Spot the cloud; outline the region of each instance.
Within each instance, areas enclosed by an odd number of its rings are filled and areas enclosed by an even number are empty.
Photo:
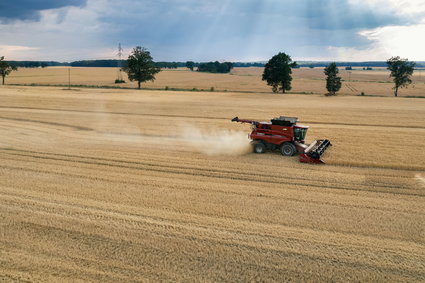
[[[190,0],[170,1],[152,0],[136,1],[122,0],[124,1],[103,1],[101,5],[97,5],[99,20],[102,25],[106,24],[110,27],[104,37],[106,43],[115,46],[119,41],[128,49],[137,45],[142,45],[153,51],[152,54],[161,56],[160,60],[209,60],[233,58],[243,60],[250,58],[268,58],[275,52],[284,50],[297,53],[293,56],[312,56],[312,54],[299,54],[301,50],[317,53],[317,46],[326,47],[330,45],[338,47],[347,46],[363,47],[368,44],[367,40],[357,33],[362,29],[369,29],[392,24],[402,24],[406,20],[393,13],[387,14],[381,13],[379,9],[374,9],[364,5],[353,6],[346,0],[262,0],[234,0],[198,1]],[[122,7],[132,7],[126,10]],[[307,46],[314,46],[314,49]]]
[[[38,48],[31,47],[25,46],[18,46],[4,45],[0,45],[0,50],[8,52],[7,51],[11,52],[22,51],[37,50]]]
[[[370,47],[366,49],[346,48],[333,48],[338,54],[337,58],[351,58],[350,60],[358,61],[367,60],[386,60],[394,56],[399,56],[413,60],[420,61],[424,59],[425,42],[418,40],[418,35],[425,34],[425,24],[416,24],[418,25],[402,26],[390,26],[369,30],[361,31],[359,34],[371,41]]]
[[[295,60],[314,58],[335,58],[350,57],[352,52],[358,56],[381,57],[388,53],[385,48],[403,48],[402,44],[398,45],[391,42],[392,33],[397,34],[396,38],[401,38],[402,32],[413,37],[409,30],[422,31],[415,26],[421,25],[425,10],[425,0],[410,1],[396,0],[204,0],[75,0],[41,1],[19,0],[0,5],[0,32],[1,44],[12,46],[25,46],[39,49],[26,53],[36,60],[50,60],[69,61],[73,60],[115,58],[117,44],[121,43],[127,53],[138,44],[149,49],[155,60],[180,61],[191,60],[198,61],[221,60],[246,61],[255,60],[267,60],[279,51],[288,52]],[[16,53],[16,59],[23,58],[24,52]]]
[[[65,7],[74,6],[84,6],[87,0],[39,0],[35,1],[27,0],[17,0],[7,1],[0,1],[0,20],[4,22],[9,22],[15,20],[25,20],[36,21],[40,20],[40,11]]]
[[[99,26],[95,10],[84,7],[76,7],[72,6],[56,9],[52,9],[40,11],[40,20],[35,22],[25,21],[16,21],[0,24],[0,36],[2,45],[15,46],[25,46],[33,50],[14,52],[8,51],[7,60],[47,60],[64,61],[84,59],[101,59],[93,57],[98,51],[103,49],[106,45],[98,38],[105,33],[104,26]]]
[[[5,56],[7,58],[19,58],[23,56],[34,55],[35,55],[38,48],[26,46],[6,45],[0,45],[0,52],[1,56]]]
[[[362,29],[356,33],[369,43],[362,48],[342,46],[338,47],[330,46],[327,49],[329,55],[333,54],[335,60],[350,60],[355,61],[378,60],[386,60],[394,56],[399,56],[413,60],[420,61],[424,60],[425,42],[417,39],[419,35],[425,34],[425,0],[415,0],[411,1],[397,0],[348,0],[353,5],[357,5],[361,4],[366,5],[372,9],[379,9],[387,13],[392,13],[401,15],[412,24],[398,25],[388,25],[370,29]]]
[[[381,11],[385,13],[397,13],[397,14],[413,16],[416,15],[422,18],[425,11],[425,0],[348,0],[348,3],[353,6],[365,6],[372,10],[377,10]]]

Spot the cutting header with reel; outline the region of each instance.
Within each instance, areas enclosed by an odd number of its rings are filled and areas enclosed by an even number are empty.
[[[269,150],[280,150],[281,154],[285,156],[292,156],[298,152],[300,155],[300,162],[311,163],[324,163],[320,158],[331,144],[329,140],[317,140],[309,145],[305,145],[305,137],[309,126],[297,125],[297,117],[290,117],[280,116],[279,118],[275,118],[268,122],[260,122],[251,120],[241,119],[237,117],[233,118],[232,122],[248,123],[252,125],[252,131],[249,135],[255,153],[263,153]]]

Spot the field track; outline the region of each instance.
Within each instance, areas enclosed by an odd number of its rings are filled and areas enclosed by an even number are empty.
[[[423,99],[382,97],[327,97],[312,95],[287,95],[261,94],[82,89],[67,90],[49,87],[0,87],[0,280],[8,282],[49,281],[53,282],[76,281],[128,282],[133,281],[280,281],[335,281],[424,282],[425,276],[425,169],[423,150],[425,135],[425,110]],[[278,153],[254,154],[247,152],[245,138],[250,126],[229,122],[234,116],[264,120],[283,114],[300,118],[302,124],[310,125],[307,142],[320,138],[328,138],[334,143],[325,156],[327,164],[322,166],[300,164],[297,157],[283,157]]]

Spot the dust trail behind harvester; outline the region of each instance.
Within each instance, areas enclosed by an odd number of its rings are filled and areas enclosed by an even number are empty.
[[[180,138],[187,144],[196,150],[211,156],[214,155],[242,155],[251,151],[250,142],[245,132],[238,132],[227,130],[202,130],[196,127],[187,125],[182,129]]]
[[[151,123],[157,125],[161,130],[156,132],[152,131],[152,127],[146,127],[146,123],[142,123],[126,116],[118,115],[111,116],[107,102],[102,102],[96,105],[95,112],[95,116],[90,126],[95,129],[97,133],[96,138],[115,144],[135,145],[172,147],[177,145],[181,148],[185,148],[212,156],[215,155],[242,155],[251,151],[250,141],[245,132],[237,132],[219,128],[209,128],[207,130],[200,127],[184,123],[177,125],[178,131],[170,130],[169,127],[165,127],[163,121],[153,118]]]
[[[104,141],[108,143],[126,145],[145,146],[160,146],[167,148],[178,146],[181,150],[183,148],[187,150],[199,152],[210,156],[219,155],[231,155],[235,156],[245,154],[251,151],[250,141],[245,132],[216,128],[210,128],[207,130],[200,127],[186,124],[182,124],[172,131],[166,128],[161,130],[158,134],[154,132],[150,128],[145,129],[135,121],[127,120],[124,116],[123,118],[117,117],[113,119],[103,112],[97,116],[92,125],[96,130],[96,137],[97,141]]]

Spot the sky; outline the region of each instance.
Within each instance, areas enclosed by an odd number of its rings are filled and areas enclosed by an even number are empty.
[[[297,61],[382,61],[394,56],[425,62],[425,0],[118,0],[0,0],[0,56],[5,56],[6,60],[47,60],[64,62],[95,59],[117,59],[118,43],[122,45],[125,59],[134,47],[141,46],[149,50],[155,61],[240,61],[247,62],[266,61],[279,52],[285,52]]]

